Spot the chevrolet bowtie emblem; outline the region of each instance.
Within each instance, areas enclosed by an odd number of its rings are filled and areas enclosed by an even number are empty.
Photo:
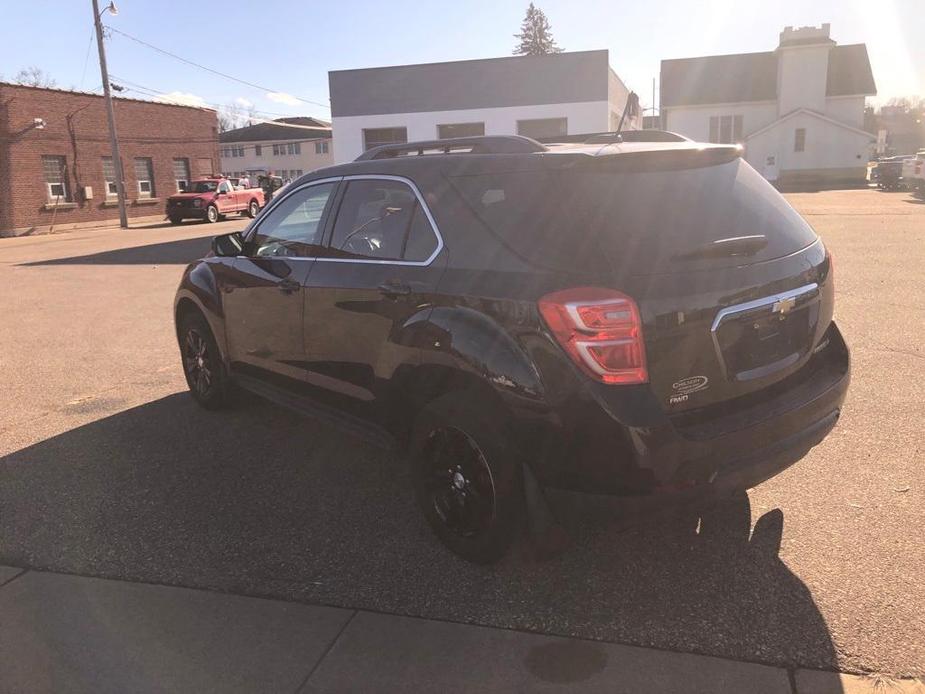
[[[772,312],[781,314],[782,315],[788,314],[796,305],[796,297],[789,297],[791,298],[782,299],[775,302],[772,306]]]

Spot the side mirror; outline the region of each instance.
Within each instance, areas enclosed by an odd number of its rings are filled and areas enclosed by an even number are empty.
[[[211,245],[213,254],[217,257],[234,257],[242,254],[244,246],[244,241],[240,232],[233,232],[213,237]]]

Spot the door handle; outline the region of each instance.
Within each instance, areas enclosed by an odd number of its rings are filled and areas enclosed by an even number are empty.
[[[280,281],[278,285],[278,289],[282,292],[286,294],[290,294],[296,291],[301,287],[300,283],[294,280],[290,279],[285,279]]]
[[[380,284],[378,288],[383,295],[390,298],[393,298],[401,296],[406,296],[411,294],[411,287],[403,282],[392,280]]]

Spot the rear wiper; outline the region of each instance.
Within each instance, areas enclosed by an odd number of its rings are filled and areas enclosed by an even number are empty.
[[[706,244],[687,253],[672,256],[672,260],[680,261],[687,260],[715,258],[745,256],[751,256],[768,246],[768,238],[762,234],[721,239]]]

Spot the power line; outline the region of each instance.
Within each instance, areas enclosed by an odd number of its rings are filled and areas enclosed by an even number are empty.
[[[90,51],[92,44],[95,27],[91,25],[89,38],[83,67],[81,80],[80,85],[81,90],[84,84]]]
[[[285,93],[278,90],[272,89],[268,87],[249,82],[194,62],[145,41],[120,30],[114,27],[107,26],[108,29],[142,45],[187,64],[220,76],[232,81],[266,92]],[[318,106],[331,110],[329,105],[299,96],[294,96],[297,100]]]

